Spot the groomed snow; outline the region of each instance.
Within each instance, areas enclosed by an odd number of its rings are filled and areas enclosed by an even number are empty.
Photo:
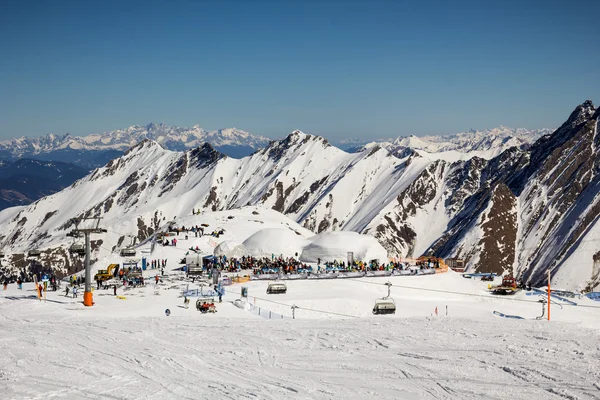
[[[95,307],[85,309],[79,301],[50,292],[45,303],[36,299],[30,283],[19,291],[13,283],[0,296],[0,389],[4,398],[17,399],[25,398],[210,399],[220,398],[299,399],[596,399],[600,385],[600,352],[598,341],[598,309],[575,307],[553,308],[553,322],[532,319],[541,311],[538,303],[490,297],[484,293],[485,283],[469,280],[452,273],[431,276],[390,278],[398,310],[396,316],[374,316],[369,312],[375,299],[386,292],[381,279],[288,282],[288,294],[266,296],[266,282],[248,282],[249,301],[264,310],[279,311],[287,318],[268,321],[230,303],[239,297],[240,285],[230,286],[216,314],[201,314],[192,307],[185,309],[179,291],[182,283],[174,271],[162,283],[124,292],[125,301],[114,297],[111,290],[95,292]],[[524,316],[527,320],[508,320],[492,316],[492,310]],[[305,308],[296,309],[296,319],[290,319],[292,304]],[[433,290],[449,290],[465,294],[440,293]],[[527,300],[526,296],[517,293],[515,299]],[[166,307],[172,311],[168,318],[164,313]],[[321,311],[348,315],[325,314]],[[147,278],[155,271],[146,271]]]

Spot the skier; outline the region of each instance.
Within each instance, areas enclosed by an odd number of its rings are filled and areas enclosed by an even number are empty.
[[[77,287],[73,287],[73,291],[72,289],[73,294],[73,298],[77,298]]]
[[[117,289],[116,285],[113,285],[113,288],[114,296],[118,295],[117,294]]]
[[[184,305],[186,309],[188,309],[190,300],[186,297],[188,296],[184,296]]]
[[[69,293],[69,286],[66,286],[65,289],[65,297],[68,297]]]

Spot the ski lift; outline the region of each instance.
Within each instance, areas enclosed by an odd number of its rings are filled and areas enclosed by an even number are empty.
[[[121,249],[120,254],[123,257],[134,257],[136,256],[136,252],[135,248],[131,247],[126,247],[128,248]]]
[[[136,250],[134,246],[135,236],[131,236],[132,238],[131,244],[129,246],[122,249],[121,248],[120,255],[123,257],[135,257],[136,255]]]
[[[28,257],[40,257],[41,255],[41,251],[37,249],[33,249],[28,251]]]
[[[388,295],[382,298],[376,299],[375,304],[372,311],[374,315],[389,314],[395,314],[396,309],[396,305],[394,299],[390,297],[391,291],[391,287],[392,285],[390,281],[385,284],[388,288]]]
[[[83,244],[79,243],[77,243],[74,241],[71,245],[69,249],[70,253],[73,254],[80,256],[86,255],[85,254],[85,249]]]
[[[281,282],[272,282],[268,284],[268,287],[266,293],[269,294],[285,294],[287,291],[287,287],[285,283]]]

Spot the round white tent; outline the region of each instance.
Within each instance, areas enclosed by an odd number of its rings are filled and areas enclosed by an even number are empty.
[[[348,252],[352,252],[354,260],[367,261],[376,259],[380,262],[387,262],[387,251],[373,236],[360,234],[355,232],[347,231],[339,231],[335,232],[328,232],[318,235],[312,241],[309,245],[305,247],[300,256],[300,261],[310,263],[316,263],[320,258],[322,262],[338,260],[342,262],[348,259]]]
[[[239,258],[248,255],[247,249],[245,247],[241,242],[233,240],[225,240],[215,247],[213,254],[218,257],[225,255],[228,258]]]
[[[293,257],[297,252],[298,256],[309,242],[308,240],[292,231],[284,228],[265,228],[255,233],[246,239],[243,243],[247,251],[247,255],[255,257],[270,257],[274,254],[276,258],[282,255],[285,257]]]

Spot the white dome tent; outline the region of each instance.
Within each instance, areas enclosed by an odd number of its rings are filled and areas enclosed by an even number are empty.
[[[241,242],[234,240],[225,240],[218,244],[215,248],[213,254],[218,257],[225,255],[228,258],[240,258],[249,254],[246,248]]]
[[[335,232],[327,232],[316,236],[308,246],[304,247],[300,257],[300,261],[310,263],[316,263],[319,259],[323,262],[332,262],[336,260],[341,261],[346,261],[348,252],[352,252],[354,260],[367,262],[376,259],[380,263],[385,263],[388,259],[386,249],[372,236],[349,231],[339,231]]]
[[[289,229],[281,228],[265,228],[255,233],[246,239],[243,243],[247,251],[247,255],[259,258],[264,257],[271,258],[272,254],[276,257],[282,255],[285,257],[294,257],[297,252],[298,256],[309,242],[308,240]]]

